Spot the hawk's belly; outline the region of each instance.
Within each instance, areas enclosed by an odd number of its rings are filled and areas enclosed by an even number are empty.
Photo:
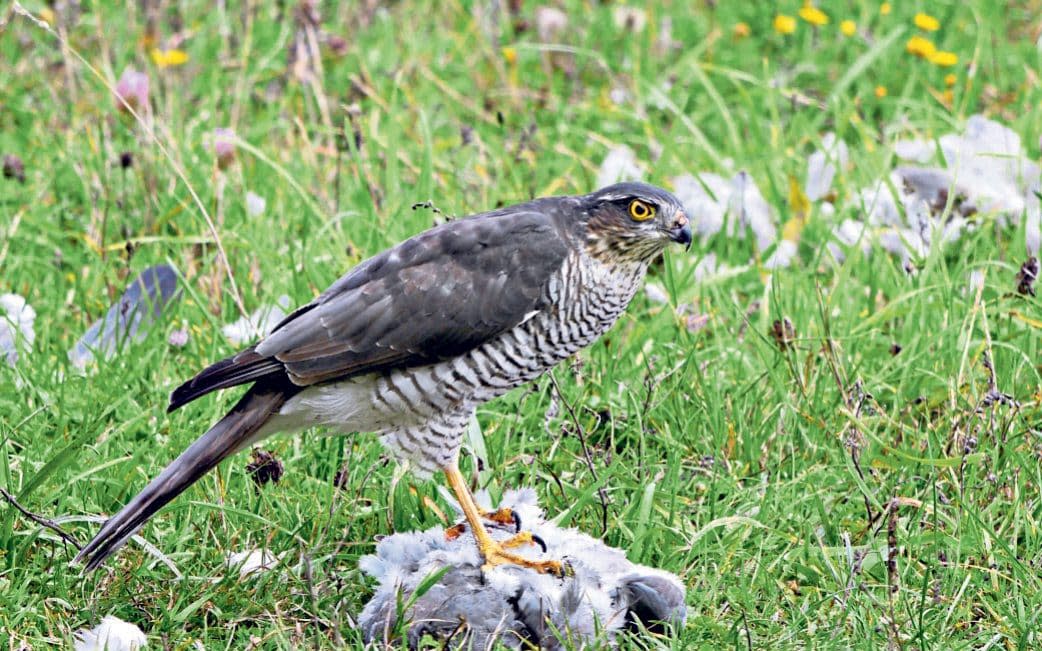
[[[459,356],[430,365],[361,376],[340,382],[307,388],[284,405],[274,426],[287,430],[322,424],[343,432],[377,432],[382,441],[399,459],[408,459],[424,474],[434,472],[455,461],[462,435],[476,407],[534,379],[594,341],[614,324],[626,307],[643,278],[644,267],[628,269],[624,275],[599,273],[597,267],[568,264],[547,288],[550,305],[503,334]]]

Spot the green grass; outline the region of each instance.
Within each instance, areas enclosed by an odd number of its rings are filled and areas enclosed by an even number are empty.
[[[897,3],[887,17],[874,2],[822,2],[832,24],[778,36],[767,3],[664,3],[648,7],[648,26],[638,34],[615,28],[612,5],[566,1],[571,27],[558,39],[572,50],[574,73],[554,65],[531,25],[535,4],[527,1],[519,18],[503,14],[501,45],[490,45],[468,4],[401,0],[371,14],[351,3],[321,3],[321,28],[347,39],[342,56],[325,48],[312,84],[300,84],[286,65],[296,30],[290,3],[263,3],[251,9],[186,0],[159,3],[154,22],[162,40],[183,32],[188,64],[157,70],[142,43],[147,20],[138,3],[85,3],[77,20],[58,14],[63,42],[7,7],[0,18],[0,150],[23,158],[26,184],[0,178],[0,291],[21,293],[37,310],[35,349],[14,370],[0,363],[0,484],[44,517],[112,514],[232,403],[234,390],[165,415],[168,390],[209,362],[233,352],[218,327],[238,316],[237,302],[214,242],[218,234],[244,306],[250,310],[285,294],[303,304],[358,261],[429,226],[439,215],[412,205],[428,199],[448,215],[462,215],[545,194],[589,191],[609,145],[628,144],[660,185],[681,173],[747,168],[784,223],[789,217],[789,177],[803,178],[806,156],[830,129],[850,144],[854,164],[836,181],[840,199],[888,174],[894,160],[886,144],[901,135],[939,136],[980,111],[1015,128],[1036,160],[1042,124],[1037,0],[997,10],[990,1]],[[933,249],[911,276],[881,250],[834,265],[825,249],[833,220],[857,215],[843,207],[833,219],[812,210],[794,267],[771,273],[754,263],[750,241],[716,236],[686,254],[672,250],[654,273],[674,304],[657,306],[640,294],[613,332],[555,373],[567,409],[546,417],[556,392],[548,377],[487,406],[478,413],[488,457],[482,478],[491,490],[534,485],[549,513],[629,551],[630,559],[677,572],[688,586],[689,620],[678,639],[654,642],[670,648],[882,648],[891,643],[908,649],[1038,648],[1042,608],[1040,303],[1014,293],[1024,234],[987,216],[954,247]],[[146,527],[143,535],[179,564],[182,580],[132,544],[102,571],[85,577],[67,564],[74,552],[11,508],[0,509],[0,648],[43,648],[110,613],[141,625],[155,648],[331,647],[361,645],[349,624],[373,589],[356,567],[380,534],[438,525],[436,486],[397,475],[371,437],[333,438],[309,435],[269,441],[288,469],[279,485],[255,493],[241,454],[201,481]],[[184,297],[147,338],[84,378],[71,370],[65,352],[141,268],[166,260],[185,274]],[[117,112],[109,89],[127,64],[149,72],[153,86],[150,129]],[[938,16],[943,28],[931,37],[961,58],[953,69],[939,69],[904,52],[917,9]],[[286,557],[286,569],[243,584],[223,567],[226,552],[265,545]],[[228,170],[218,171],[207,143],[214,127],[232,126],[245,144]],[[993,358],[998,387],[1022,403],[976,410],[988,389],[985,354]],[[739,271],[694,283],[693,267],[710,250]],[[684,303],[709,316],[708,328],[690,333],[671,307]],[[768,336],[772,321],[788,317],[797,331],[795,345],[782,349]],[[665,16],[680,47],[663,52],[653,47]],[[268,200],[262,218],[246,215],[247,190]],[[167,345],[168,333],[185,326],[192,335],[183,349]],[[64,526],[84,542],[97,525],[72,521]],[[987,273],[981,294],[965,290],[972,269]],[[576,427],[584,429],[599,482],[586,464]],[[858,21],[859,36],[842,37],[836,25],[843,17]],[[887,572],[888,533],[897,550],[895,570]],[[604,532],[598,487],[611,499]],[[311,560],[311,575],[293,569],[301,556]],[[117,165],[123,151],[134,153],[131,170]],[[751,27],[747,39],[733,36],[739,20]],[[957,76],[950,99],[944,97],[948,72]],[[345,467],[344,490],[331,481]],[[796,0],[777,9],[796,16]]]

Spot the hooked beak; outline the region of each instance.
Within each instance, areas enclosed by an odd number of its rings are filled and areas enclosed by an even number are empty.
[[[692,239],[692,230],[688,219],[683,213],[679,213],[671,228],[669,230],[671,240],[680,244],[685,245],[686,250],[690,250]]]

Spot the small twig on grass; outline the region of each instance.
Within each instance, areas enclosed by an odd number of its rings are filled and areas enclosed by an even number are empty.
[[[651,408],[655,390],[657,386],[657,381],[655,375],[653,364],[649,358],[645,355],[644,360],[647,373],[646,373],[644,380],[645,396],[641,410],[641,416],[642,422],[646,422],[648,414]]]
[[[896,560],[898,551],[897,538],[898,513],[899,499],[895,497],[888,503],[887,508],[889,515],[887,529],[887,556],[885,565],[887,573],[889,620],[889,627],[891,634],[891,648],[902,648],[899,630],[897,626],[894,604],[894,594],[899,590]]]
[[[742,623],[743,631],[745,635],[745,639],[748,651],[752,651],[753,647],[752,639],[747,617],[747,614],[743,609],[742,614]]]
[[[577,437],[579,438],[587,466],[595,483],[599,483],[599,479],[586,439],[584,430],[579,421],[576,413],[570,402],[566,400],[552,371],[549,375],[554,390],[567,410],[575,427]],[[597,488],[602,511],[602,536],[607,532],[608,524],[608,500],[606,491],[603,486]]]
[[[76,540],[53,521],[49,519],[34,513],[23,506],[7,491],[0,486],[0,495],[25,516],[38,524],[55,532],[67,543],[72,545],[78,552],[83,548]]]

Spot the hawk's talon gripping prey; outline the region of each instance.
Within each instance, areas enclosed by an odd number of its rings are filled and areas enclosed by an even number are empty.
[[[547,549],[545,542],[530,532],[522,532],[502,543],[493,539],[482,522],[482,516],[464,479],[457,467],[453,465],[444,469],[448,485],[453,490],[465,517],[473,533],[484,562],[483,571],[487,571],[499,565],[510,564],[561,577],[572,575],[567,564],[556,560],[533,560],[505,550],[533,543],[539,544],[545,553]]]
[[[612,327],[641,286],[649,266],[670,243],[692,244],[692,228],[679,200],[667,191],[641,183],[618,183],[584,195],[541,198],[440,224],[360,263],[313,300],[292,312],[255,344],[209,366],[172,392],[168,412],[217,390],[249,384],[237,404],[110,519],[76,557],[89,569],[96,568],[135,534],[151,516],[228,457],[278,432],[302,431],[319,424],[345,433],[376,432],[392,454],[430,475],[444,469],[488,567],[508,563],[558,575],[568,573],[559,561],[534,561],[512,553],[492,539],[456,465],[462,440],[479,406],[537,378],[591,344]],[[487,516],[496,524],[522,529],[514,512],[501,510]],[[453,528],[445,535],[458,537],[463,529]]]
[[[491,545],[479,547],[485,562],[481,569],[486,572],[500,565],[513,565],[562,578],[575,574],[570,565],[565,562],[556,560],[533,560],[505,551],[506,544],[493,541]]]

